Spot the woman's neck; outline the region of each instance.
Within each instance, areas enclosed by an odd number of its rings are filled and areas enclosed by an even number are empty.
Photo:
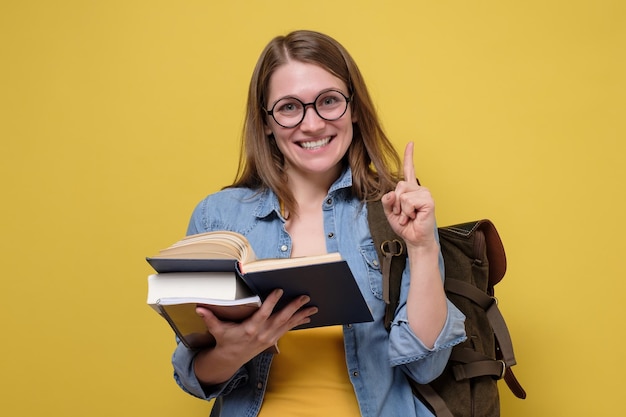
[[[288,177],[288,186],[297,201],[298,205],[305,204],[312,200],[322,200],[327,194],[329,189],[341,174],[341,166],[337,165],[333,169],[323,173],[313,174],[287,168],[286,172]]]

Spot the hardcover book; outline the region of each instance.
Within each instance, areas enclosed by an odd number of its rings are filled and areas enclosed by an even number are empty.
[[[218,231],[189,236],[147,259],[157,273],[148,278],[148,303],[165,318],[185,345],[194,348],[211,345],[215,341],[195,312],[195,306],[199,304],[207,307],[223,320],[240,321],[254,313],[264,299],[276,288],[280,288],[285,292],[274,310],[279,310],[290,301],[301,295],[307,295],[312,299],[307,306],[317,305],[319,312],[311,317],[311,322],[295,329],[374,321],[371,313],[346,261],[337,253],[294,258],[257,259],[247,239],[242,235],[232,232]]]

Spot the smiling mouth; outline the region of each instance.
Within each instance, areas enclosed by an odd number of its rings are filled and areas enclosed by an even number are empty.
[[[304,142],[300,142],[299,145],[301,147],[308,150],[313,150],[318,149],[326,145],[331,141],[331,137],[328,137],[323,139],[312,141]]]

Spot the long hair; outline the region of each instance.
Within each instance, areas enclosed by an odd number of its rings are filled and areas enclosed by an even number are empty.
[[[353,180],[352,193],[362,201],[378,199],[386,192],[394,188],[399,178],[400,158],[383,130],[372,101],[362,76],[355,62],[344,47],[331,37],[318,32],[301,30],[274,38],[264,49],[256,65],[250,82],[238,170],[235,181],[230,187],[245,187],[259,190],[272,189],[289,212],[297,213],[297,204],[287,184],[287,177],[284,171],[284,159],[275,142],[264,133],[268,117],[265,110],[270,78],[276,69],[291,60],[318,65],[340,79],[347,85],[352,96],[352,114],[357,117],[353,127],[353,138],[343,162],[351,167]]]

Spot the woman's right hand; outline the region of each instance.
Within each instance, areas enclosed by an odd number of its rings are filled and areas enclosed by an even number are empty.
[[[310,301],[309,296],[302,296],[292,301],[279,311],[272,314],[274,308],[283,294],[282,290],[278,289],[269,294],[261,306],[252,316],[240,323],[221,321],[207,308],[200,307],[196,309],[197,314],[202,318],[208,330],[216,339],[215,347],[201,351],[196,356],[194,362],[194,371],[200,382],[209,385],[219,384],[229,379],[243,365],[260,353],[275,345],[283,334],[295,327],[311,322],[310,316],[317,312],[317,307],[301,308]]]

